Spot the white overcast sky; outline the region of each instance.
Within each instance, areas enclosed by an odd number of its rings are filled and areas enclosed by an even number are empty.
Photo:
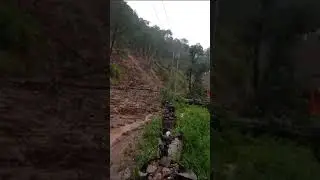
[[[137,12],[138,16],[150,22],[150,26],[157,25],[163,29],[171,29],[174,38],[185,38],[189,41],[189,45],[200,43],[204,49],[210,47],[210,1],[172,1],[143,1],[125,0],[131,8]],[[166,18],[166,13],[167,15],[168,18]]]

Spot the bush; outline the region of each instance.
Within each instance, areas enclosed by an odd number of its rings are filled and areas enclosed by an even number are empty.
[[[167,88],[162,88],[160,91],[161,103],[164,103],[165,101],[174,102],[174,101],[176,97],[174,93]]]
[[[110,72],[111,82],[112,84],[116,84],[121,78],[121,72],[122,72],[120,67],[119,66],[115,64],[111,64],[110,68]]]
[[[176,94],[169,89],[167,88],[162,88],[160,92],[161,102],[162,104],[166,102],[167,101],[172,103],[176,106],[183,106],[186,102],[184,98],[180,95]]]
[[[195,82],[192,87],[192,88],[188,93],[187,97],[191,99],[197,99],[202,100],[202,101],[206,99],[207,97],[206,89],[204,87],[201,82],[197,82],[197,83]]]

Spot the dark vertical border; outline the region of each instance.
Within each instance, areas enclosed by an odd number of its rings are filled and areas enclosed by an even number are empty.
[[[215,61],[214,60],[216,56],[215,55],[215,37],[217,25],[218,9],[218,0],[212,0],[210,6],[210,10],[211,16],[210,21],[210,32],[211,30],[210,39],[210,103],[211,101],[209,110],[210,114],[210,140],[210,152],[213,152],[214,145],[213,136],[214,136],[216,131],[220,129],[220,123],[218,118],[217,120],[217,116],[215,116],[214,108],[215,100],[215,92],[213,92],[213,85]],[[210,179],[215,179],[214,177],[215,173],[213,167],[214,159],[214,155],[210,153],[211,170]]]
[[[0,146],[1,164],[0,179],[85,179],[98,180],[109,179],[109,143],[109,102],[110,92],[108,75],[109,65],[109,12],[110,8],[109,1],[103,0],[95,1],[90,4],[83,0],[57,1],[5,1],[12,4],[14,10],[13,14],[15,18],[27,14],[39,24],[39,34],[33,38],[38,38],[39,44],[30,44],[30,48],[35,49],[33,56],[40,57],[42,61],[50,65],[42,66],[38,76],[30,77],[21,75],[15,76],[9,74],[5,77],[1,77],[1,104],[1,118],[3,122],[0,126],[1,137]],[[75,32],[67,28],[69,26],[64,20],[75,19],[68,17],[75,14],[59,15],[74,10],[80,17],[89,18],[89,24],[81,21],[74,22],[81,28],[88,28],[89,37],[81,37],[81,35],[87,35],[85,31],[72,38],[76,42],[88,42],[97,49],[86,47],[91,51],[88,56],[80,56],[76,44],[66,43],[68,34]],[[72,70],[67,73],[55,74],[62,66],[56,61],[61,60],[69,55],[75,60],[68,66],[72,69],[78,70],[74,75]],[[97,32],[95,39],[90,39],[93,32]],[[81,90],[80,96],[75,92]],[[41,45],[45,46],[42,53]],[[83,78],[88,75],[90,80]],[[6,4],[1,1],[1,5]],[[66,31],[61,30],[65,27]]]
[[[111,0],[109,1],[104,1],[107,2],[106,9],[106,15],[107,21],[106,19],[107,24],[105,26],[104,30],[108,31],[105,33],[107,34],[105,47],[106,51],[107,58],[106,59],[106,65],[105,69],[106,81],[108,88],[106,91],[105,100],[105,119],[107,122],[106,132],[105,132],[107,135],[105,141],[104,139],[106,150],[107,158],[106,163],[107,171],[106,171],[108,179],[110,179],[110,159],[111,153],[110,148],[110,86],[111,88],[110,80],[109,75],[110,77],[110,47],[109,49],[110,41],[110,7]]]

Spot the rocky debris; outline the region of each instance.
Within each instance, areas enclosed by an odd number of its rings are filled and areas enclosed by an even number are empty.
[[[158,166],[156,162],[155,161],[150,164],[148,166],[146,170],[147,173],[153,173],[157,170],[157,166]]]
[[[164,131],[168,131],[168,130],[170,131],[174,129],[176,124],[176,121],[175,108],[171,103],[167,102],[166,101],[163,113],[162,124],[162,129],[163,127]]]
[[[147,62],[146,59],[140,58],[136,56],[131,56],[129,52],[128,57],[121,56],[114,53],[111,57],[111,63],[116,65],[120,72],[120,76],[115,83],[111,85],[110,92],[110,125],[111,129],[110,134],[110,139],[117,134],[113,133],[118,130],[142,121],[144,121],[147,114],[154,114],[159,111],[160,107],[159,98],[161,88],[163,83],[161,81],[156,75],[151,68],[143,68],[145,63]],[[120,150],[126,148],[127,144],[123,138],[120,142],[116,143],[111,150],[113,154],[111,157],[111,161],[115,163],[111,167],[112,171],[110,171],[111,176],[109,177],[116,179],[120,176],[125,180],[125,175],[117,173],[120,159],[126,155]],[[126,138],[130,138],[135,131],[131,131]],[[128,167],[131,161],[129,159],[126,163],[126,167]],[[142,129],[142,126],[138,127]]]
[[[176,137],[169,145],[168,152],[168,156],[169,156],[171,160],[178,161],[179,161],[181,157],[182,147],[182,140],[180,138]]]
[[[155,92],[151,93],[147,91],[131,89],[125,90],[111,89],[110,100],[110,117],[111,127],[115,128],[122,124],[130,124],[134,122],[143,121],[146,114],[153,113],[159,110],[159,105],[158,103],[159,93]]]
[[[182,148],[182,133],[178,133],[177,136],[172,136],[172,132],[175,127],[176,123],[175,109],[174,107],[171,103],[167,102],[165,104],[162,121],[162,134],[160,135],[159,154],[160,157],[167,157],[171,160],[179,161],[180,159]]]
[[[140,176],[142,179],[151,180],[167,180],[172,179],[172,180],[176,179],[191,180],[196,180],[197,178],[195,174],[193,172],[189,171],[184,171],[184,167],[183,169],[177,162],[171,161],[167,167],[161,165],[160,161],[162,161],[160,159],[156,159],[151,161],[150,161],[148,166],[147,166],[146,170],[142,170],[139,172]]]
[[[141,179],[152,180],[158,180],[175,179],[196,180],[197,178],[195,174],[191,171],[186,171],[182,166],[176,163],[180,161],[182,151],[183,143],[183,134],[179,133],[174,136],[172,132],[175,126],[175,113],[174,115],[175,110],[173,105],[166,101],[165,108],[163,114],[163,129],[159,139],[159,154],[158,152],[159,157],[153,160],[151,160],[145,165],[141,168],[139,174]]]
[[[132,178],[132,173],[131,169],[127,167],[122,173],[121,176],[123,180],[130,180],[131,176]]]

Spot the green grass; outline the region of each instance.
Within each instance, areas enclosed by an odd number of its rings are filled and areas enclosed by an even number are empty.
[[[214,132],[210,139],[209,118],[209,114],[207,110],[200,107],[181,104],[177,104],[177,114],[178,119],[176,131],[183,131],[185,138],[185,143],[181,161],[180,163],[187,168],[192,170],[198,175],[199,179],[204,179],[209,178],[210,172],[210,156],[213,156],[212,168],[214,172],[214,179],[219,180],[253,180],[257,179],[262,180],[316,180],[320,178],[320,165],[315,158],[310,148],[302,146],[288,140],[277,139],[267,136],[255,138],[248,135],[244,135],[234,130],[229,129],[219,133]],[[137,159],[136,160],[139,168],[150,159],[155,157],[157,153],[158,137],[160,130],[160,118],[155,118],[150,124],[145,127],[143,137],[140,142]],[[210,153],[210,140],[213,145],[213,151]]]
[[[215,134],[211,140],[214,145],[212,155],[214,160],[213,167],[215,172],[215,179],[220,180],[245,180],[249,179],[270,180],[268,179],[277,180],[315,180],[320,178],[320,165],[314,157],[312,152],[309,148],[301,146],[287,140],[277,140],[273,138],[265,136],[266,137],[253,138],[249,136],[243,135],[234,131],[230,131],[219,134]]]
[[[178,109],[176,114],[178,118],[176,131],[180,131],[184,133],[185,140],[184,145],[184,149],[182,154],[182,158],[180,163],[185,167],[194,171],[197,175],[199,179],[204,179],[209,178],[210,170],[210,143],[209,114],[207,110],[203,108],[195,106],[184,106],[180,105]],[[140,142],[139,146],[138,155],[136,159],[138,167],[140,167],[150,159],[156,157],[157,154],[158,140],[161,125],[160,124],[160,118],[155,118],[150,124],[145,127],[143,136]]]
[[[117,85],[121,79],[121,75],[123,70],[122,70],[121,66],[120,66],[116,64],[111,64],[110,69],[111,76],[110,74],[111,84],[113,85]]]
[[[146,125],[143,132],[142,138],[139,143],[138,147],[137,158],[136,156],[137,167],[142,167],[142,165],[146,163],[149,160],[155,157],[156,157],[157,153],[158,141],[161,125],[161,123],[160,118],[156,117],[151,122],[151,123]]]
[[[186,106],[178,108],[177,113],[178,120],[177,125],[177,131],[183,132],[185,137],[184,146],[182,157],[181,164],[185,167],[192,170],[197,174],[199,179],[205,179],[210,177],[210,119],[210,115],[207,109],[201,107],[193,106]]]

